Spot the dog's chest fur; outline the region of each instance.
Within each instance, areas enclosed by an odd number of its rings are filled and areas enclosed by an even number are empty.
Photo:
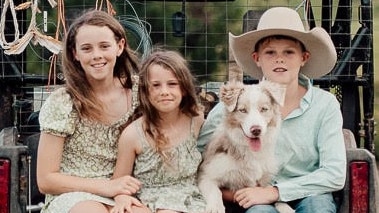
[[[214,158],[219,158],[220,162],[223,162],[223,166],[219,166],[219,172],[224,174],[218,177],[220,183],[219,187],[224,187],[234,191],[246,187],[251,187],[259,185],[264,186],[268,185],[272,176],[276,171],[276,166],[273,153],[274,153],[274,147],[267,147],[261,152],[254,153],[245,146],[236,146],[229,141],[236,139],[231,139],[229,134],[225,133],[226,134],[220,134],[218,146],[215,152]]]

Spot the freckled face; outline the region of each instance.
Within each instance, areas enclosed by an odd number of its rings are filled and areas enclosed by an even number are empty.
[[[274,82],[285,84],[289,84],[295,81],[297,85],[298,76],[301,67],[306,63],[310,56],[308,52],[303,52],[300,44],[292,40],[286,39],[273,39],[267,42],[263,42],[258,51],[252,54],[253,60],[256,62],[257,66],[261,68],[264,76],[268,79]]]
[[[172,71],[161,66],[156,64],[152,64],[149,68],[148,78],[149,84],[149,100],[154,107],[161,113],[167,113],[175,111],[179,111],[180,104],[182,100],[183,94],[178,80]]]
[[[75,49],[73,52],[76,60],[79,61],[89,81],[92,82],[102,81],[106,79],[113,79],[113,72],[117,57],[122,53],[125,42],[124,38],[117,42],[114,34],[112,30],[106,26],[98,27],[100,26],[86,25],[82,25],[78,30],[76,37],[76,44]]]

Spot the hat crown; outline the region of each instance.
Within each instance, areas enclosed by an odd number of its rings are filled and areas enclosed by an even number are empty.
[[[299,15],[296,11],[289,8],[283,7],[278,7],[269,9],[264,13],[263,13],[261,18],[257,26],[257,30],[276,29],[281,29],[292,30],[301,32],[305,32],[305,29],[302,21]],[[284,20],[283,17],[287,17]]]

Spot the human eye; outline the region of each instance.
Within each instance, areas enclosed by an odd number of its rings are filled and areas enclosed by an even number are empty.
[[[285,49],[285,54],[288,55],[296,54],[294,53],[297,51],[290,49],[286,50]]]
[[[160,83],[154,82],[150,84],[153,88],[158,88],[160,85]]]
[[[156,89],[156,88],[160,87],[161,83],[158,81],[148,81],[148,87],[152,89]]]
[[[266,49],[266,51],[265,49],[263,53],[266,55],[274,55],[275,53],[275,51],[270,49]]]
[[[175,87],[179,85],[179,82],[177,81],[170,81],[169,83],[168,81],[168,86],[173,87]]]
[[[81,51],[88,52],[91,50],[91,47],[86,45],[85,46],[81,46],[80,49]]]
[[[106,49],[110,47],[110,45],[108,44],[102,44],[99,46],[103,49]]]

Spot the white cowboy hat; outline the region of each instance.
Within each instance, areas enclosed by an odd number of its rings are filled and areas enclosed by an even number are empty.
[[[310,30],[305,30],[303,23],[298,13],[292,9],[284,7],[274,7],[264,12],[260,19],[256,30],[250,31],[238,36],[235,36],[231,33],[229,33],[229,45],[237,63],[244,73],[248,74],[255,78],[260,79],[263,77],[263,73],[253,60],[251,54],[253,53],[255,45],[259,40],[265,37],[275,35],[283,35],[292,37],[302,42],[306,49],[311,54],[309,61],[301,68],[300,72],[311,78],[318,78],[330,72],[336,63],[337,57],[335,47],[328,33],[322,27],[315,27]]]

